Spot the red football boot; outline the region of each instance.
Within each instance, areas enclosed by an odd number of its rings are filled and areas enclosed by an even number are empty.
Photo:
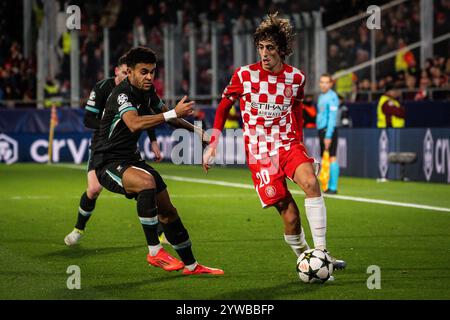
[[[158,252],[156,256],[150,256],[150,254],[147,255],[147,259],[148,263],[156,267],[160,267],[166,271],[175,271],[180,270],[184,268],[184,263],[170,255],[167,251],[165,251],[163,247]]]
[[[199,264],[197,264],[196,268],[192,271],[191,272],[188,268],[184,268],[183,273],[185,275],[205,274],[219,275],[223,275],[224,273],[224,271],[220,269],[207,267]]]

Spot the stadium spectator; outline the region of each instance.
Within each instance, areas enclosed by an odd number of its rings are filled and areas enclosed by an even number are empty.
[[[150,30],[154,28],[155,27],[159,26],[160,22],[160,20],[159,16],[156,11],[155,7],[153,4],[149,4],[146,9],[146,13],[143,15],[142,19],[144,23],[145,26]]]
[[[402,95],[403,100],[414,100],[417,92],[416,85],[417,81],[416,77],[407,73],[406,73],[405,77],[406,87],[407,91]]]
[[[400,97],[400,91],[389,84],[386,89],[386,93],[380,97],[377,107],[377,128],[401,128],[405,127],[405,107],[401,105],[398,100]]]
[[[399,50],[397,54],[396,53],[395,65],[395,69],[397,73],[401,71],[405,71],[416,64],[414,55],[406,46],[406,42],[402,39],[400,39],[398,48]]]
[[[60,90],[59,86],[55,80],[50,78],[48,78],[44,86],[44,92],[45,96],[44,105],[47,109],[54,106],[58,106],[57,107],[61,106],[61,101]]]
[[[340,64],[342,60],[342,54],[339,48],[336,44],[332,44],[329,46],[328,53],[328,68],[334,72],[344,68],[340,68]],[[345,62],[344,63],[346,66]]]
[[[431,80],[427,71],[423,69],[419,82],[419,90],[415,96],[414,100],[418,101],[423,100],[425,100],[429,98],[428,90],[431,86]]]
[[[348,107],[346,106],[344,97],[340,95],[338,95],[339,101],[339,106],[336,118],[336,127],[339,128],[348,128],[352,127],[352,120],[350,116]]]
[[[193,115],[194,121],[200,121],[202,125],[201,124],[201,128],[204,130],[207,130],[212,127],[211,123],[209,122],[207,117],[205,111],[198,109],[193,109]]]
[[[34,96],[36,81],[35,64],[33,58],[25,59],[21,52],[21,47],[19,43],[13,40],[8,48],[6,44],[2,50],[5,57],[0,57],[0,61],[3,61],[3,65],[0,65],[0,88],[3,93],[2,95],[4,100],[22,100],[26,99],[29,100],[35,97]],[[4,104],[9,107],[14,107],[18,101],[10,101]]]
[[[365,102],[370,101],[369,93],[371,89],[371,83],[369,79],[366,78],[364,79],[358,83],[358,87],[357,94],[355,100],[361,102]]]
[[[447,82],[446,86],[449,86],[450,72],[450,57],[448,57],[445,66],[445,72],[447,76]]]
[[[397,72],[394,82],[395,87],[400,88],[405,88],[406,86],[405,71],[399,71],[401,72]]]
[[[62,55],[61,70],[59,77],[58,77],[61,82],[63,82],[70,79],[70,63],[71,41],[71,37],[70,32],[67,30],[62,33],[62,34],[59,41],[59,46]]]
[[[350,72],[340,77],[335,80],[335,84],[336,92],[341,95],[347,96],[351,93],[355,92],[357,88],[356,89],[356,84],[358,79],[357,75],[353,72]],[[340,65],[339,71],[343,71],[348,68],[348,64],[345,62],[341,62]]]
[[[232,106],[228,115],[227,116],[224,126],[225,129],[236,129],[240,128],[240,124],[239,121],[241,117],[240,112],[238,112],[236,107],[234,106]]]
[[[316,107],[313,102],[313,97],[310,95],[306,95],[305,98],[302,103],[303,117],[303,127],[306,128],[316,128],[316,121],[317,111]]]

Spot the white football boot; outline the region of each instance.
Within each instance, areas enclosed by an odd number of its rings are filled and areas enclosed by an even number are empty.
[[[324,250],[328,255],[331,259],[331,261],[333,265],[333,269],[336,270],[344,270],[346,267],[346,262],[344,260],[340,260],[335,258],[326,250]]]
[[[77,244],[81,239],[83,237],[84,231],[74,228],[73,231],[68,234],[64,239],[65,244],[68,246],[72,246]]]

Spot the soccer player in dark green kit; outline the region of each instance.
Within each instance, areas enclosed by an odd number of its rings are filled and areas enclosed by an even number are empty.
[[[183,269],[183,274],[213,274],[218,275],[223,274],[222,270],[203,266],[197,263],[192,251],[189,235],[171,201],[164,182],[159,173],[141,159],[137,152],[137,142],[142,131],[152,128],[167,121],[174,126],[202,133],[203,140],[207,141],[209,137],[200,129],[181,118],[192,114],[193,102],[186,102],[187,96],[180,100],[174,109],[170,110],[158,96],[152,84],[156,69],[157,57],[151,49],[144,47],[132,48],[127,54],[128,77],[114,89],[107,101],[105,111],[100,124],[99,142],[94,151],[93,159],[97,177],[104,187],[113,192],[123,194],[128,198],[135,198],[137,202],[137,209],[139,218],[142,225],[149,249],[147,260],[149,264],[170,271]],[[173,257],[162,247],[158,238],[157,227],[159,221],[162,225],[165,236],[180,257],[182,262]]]
[[[100,122],[105,106],[107,100],[113,89],[127,77],[127,72],[126,55],[123,55],[119,60],[115,70],[115,76],[102,80],[95,85],[91,92],[85,108],[84,124],[87,128],[94,129],[92,136],[87,171],[87,189],[81,196],[77,214],[77,220],[74,228],[64,239],[65,245],[70,246],[77,245],[84,235],[87,222],[90,218],[95,208],[97,199],[103,188],[96,177],[93,163],[91,155],[98,141],[98,130],[100,126]],[[151,148],[155,155],[156,162],[161,159],[161,154],[153,128],[147,131],[151,142]]]

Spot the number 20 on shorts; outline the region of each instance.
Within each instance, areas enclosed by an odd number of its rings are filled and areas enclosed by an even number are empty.
[[[268,170],[264,169],[263,168],[260,172],[256,173],[256,178],[260,180],[260,184],[259,186],[261,189],[264,185],[268,185],[270,182],[270,176]]]

